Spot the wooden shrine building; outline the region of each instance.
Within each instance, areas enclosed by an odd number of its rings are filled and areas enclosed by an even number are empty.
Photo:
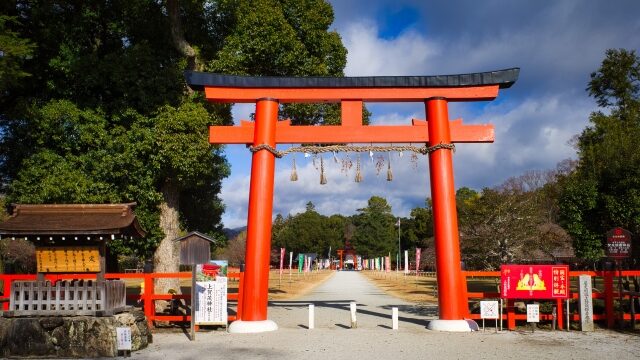
[[[135,203],[119,204],[14,204],[10,218],[0,224],[0,238],[21,238],[31,241],[36,247],[38,273],[59,272],[63,273],[84,272],[93,272],[103,275],[106,269],[106,243],[117,238],[142,238],[146,233],[140,225],[133,211]]]
[[[125,307],[125,283],[121,280],[105,280],[106,264],[106,243],[111,240],[125,238],[141,238],[146,234],[140,225],[133,211],[135,203],[124,204],[66,204],[36,205],[14,204],[10,218],[0,224],[0,238],[25,239],[33,243],[36,247],[37,281],[12,281],[11,288],[10,311],[15,316],[75,314],[90,315],[107,315]],[[96,275],[96,280],[79,280],[72,274],[91,273]],[[72,280],[58,281],[48,275],[65,274]]]

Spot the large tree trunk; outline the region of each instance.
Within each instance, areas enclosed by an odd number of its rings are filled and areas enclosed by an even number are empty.
[[[175,272],[179,272],[179,244],[174,241],[179,235],[179,191],[177,186],[171,179],[167,179],[163,185],[161,190],[164,200],[160,205],[160,226],[164,233],[164,237],[157,248],[154,254],[154,271],[160,273]],[[165,294],[171,289],[180,294],[180,288],[179,279],[156,279],[155,284],[155,292]],[[161,312],[167,307],[167,301],[156,301],[156,311]]]
[[[198,65],[197,53],[189,43],[185,39],[180,16],[180,8],[178,0],[167,0],[166,4],[170,27],[172,41],[175,49],[187,58],[187,70],[198,70],[199,66]]]

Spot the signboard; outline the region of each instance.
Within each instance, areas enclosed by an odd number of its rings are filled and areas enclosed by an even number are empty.
[[[539,308],[539,304],[527,304],[527,322],[531,323],[535,323],[539,322],[539,314],[540,316]]]
[[[480,301],[480,314],[482,319],[498,319],[499,317],[499,305],[498,301]]]
[[[606,249],[608,257],[615,259],[621,259],[628,258],[631,254],[631,245],[632,237],[630,232],[620,227],[617,227],[606,233],[607,241],[607,245]]]
[[[131,329],[128,327],[117,327],[116,330],[117,350],[125,350],[132,351]]]
[[[206,264],[196,265],[196,292],[195,297],[196,301],[195,308],[195,325],[227,325],[227,272],[228,264],[226,260],[213,260]]]
[[[569,276],[569,267],[565,265],[501,265],[501,297],[508,299],[564,299],[568,298],[570,289]]]
[[[36,251],[37,271],[41,273],[54,272],[71,272],[75,273],[88,272],[100,272],[100,256],[98,246],[61,246],[59,247],[37,247]]]

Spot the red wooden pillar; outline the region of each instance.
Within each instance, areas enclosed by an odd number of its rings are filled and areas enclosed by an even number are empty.
[[[2,306],[3,311],[7,311],[9,310],[11,295],[11,284],[13,280],[9,275],[5,275],[4,278],[4,284],[3,295],[7,302],[3,303]]]
[[[615,322],[614,301],[614,271],[604,271],[604,281],[605,303],[605,311],[607,322],[607,328],[613,328]]]
[[[249,194],[247,239],[245,261],[244,288],[241,317],[243,321],[262,321],[267,320],[268,284],[271,238],[272,216],[274,185],[275,155],[268,150],[264,149],[253,153],[252,158],[251,177]],[[253,147],[265,144],[275,148],[275,136],[278,113],[278,102],[271,99],[259,99],[256,104]]]
[[[142,295],[142,299],[144,308],[144,312],[150,327],[153,327],[154,323],[155,315],[155,304],[153,299],[154,293],[155,295],[154,280],[151,274],[144,274],[144,292]]]
[[[510,330],[515,330],[516,328],[515,307],[515,300],[513,299],[508,299],[507,302],[507,328]]]
[[[556,306],[557,326],[559,330],[565,329],[564,328],[564,317],[563,303],[562,299],[557,299],[556,302]],[[570,296],[567,300],[567,301],[572,298]]]
[[[429,153],[430,177],[433,208],[437,279],[439,292],[439,320],[462,320],[469,315],[466,298],[466,282],[461,271],[459,238],[452,159],[452,149],[439,149]],[[432,98],[425,101],[430,146],[435,146],[439,144],[451,145],[451,139],[448,112],[448,101],[443,98]]]

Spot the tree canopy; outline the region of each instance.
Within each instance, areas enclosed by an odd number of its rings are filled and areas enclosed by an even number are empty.
[[[591,80],[587,89],[589,93],[603,109],[592,113],[589,119],[590,125],[578,136],[576,144],[579,159],[575,171],[563,179],[563,189],[560,200],[563,225],[574,239],[574,248],[579,257],[597,261],[604,253],[603,243],[606,232],[612,228],[618,226],[625,228],[635,234],[640,234],[640,148],[637,144],[640,132],[640,59],[635,52],[622,49],[608,50],[600,68],[591,75]]]
[[[264,75],[341,75],[346,61],[346,51],[337,33],[328,29],[334,18],[331,6],[324,0],[249,0],[135,2],[120,0],[96,3],[77,1],[36,1],[14,0],[0,4],[0,43],[4,52],[0,58],[0,185],[8,197],[7,202],[44,203],[120,202],[137,201],[136,212],[149,235],[145,241],[129,242],[113,241],[114,249],[147,257],[155,251],[157,271],[177,271],[175,246],[169,242],[183,230],[198,230],[221,236],[220,217],[224,207],[218,196],[221,181],[230,171],[221,148],[208,144],[208,125],[231,124],[230,106],[212,105],[186,87],[182,74],[184,70],[216,71],[231,74]],[[305,108],[296,121],[302,121],[308,113],[315,124],[329,118],[329,109]]]

